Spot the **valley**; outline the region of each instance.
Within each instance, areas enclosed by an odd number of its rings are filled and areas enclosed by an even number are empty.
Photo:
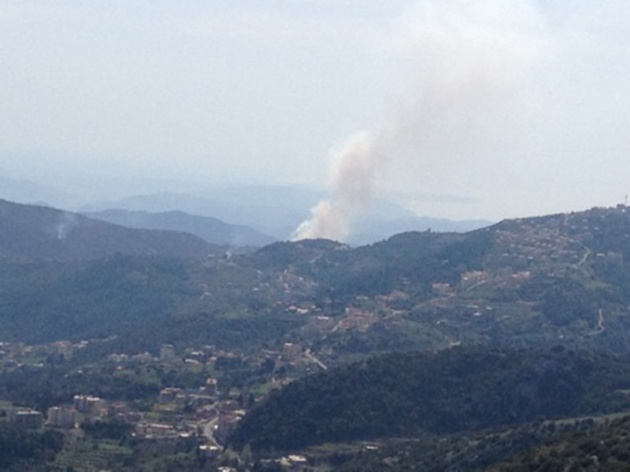
[[[220,466],[240,470],[369,470],[373,460],[402,465],[408,459],[445,468],[415,447],[450,448],[447,456],[482,469],[516,457],[526,449],[585,429],[606,428],[615,421],[585,421],[589,418],[622,418],[629,407],[624,392],[630,390],[627,308],[630,304],[630,212],[623,206],[503,222],[467,233],[408,232],[371,245],[355,247],[327,240],[276,242],[258,249],[237,250],[196,241],[182,254],[170,252],[185,236],[164,231],[147,246],[138,245],[148,230],[125,229],[133,239],[117,238],[116,249],[97,257],[95,249],[117,226],[95,226],[88,217],[76,217],[76,228],[62,239],[48,229],[55,218],[69,218],[68,214],[7,205],[5,220],[17,214],[23,223],[9,225],[13,232],[29,227],[29,239],[6,232],[0,250],[0,343],[0,398],[4,401],[0,426],[8,431],[18,427],[15,419],[33,415],[36,427],[23,430],[31,442],[53,433],[37,450],[50,459],[35,464],[16,453],[8,470],[66,470],[219,470]],[[463,444],[487,444],[483,461],[472,460],[477,449]],[[76,398],[94,398],[98,407],[77,407]],[[67,412],[70,421],[56,420],[56,412]],[[82,234],[82,226],[95,228],[89,237]]]
[[[17,1],[0,2],[0,455],[0,472],[630,472],[630,214],[628,156],[630,2],[464,0],[151,2]]]

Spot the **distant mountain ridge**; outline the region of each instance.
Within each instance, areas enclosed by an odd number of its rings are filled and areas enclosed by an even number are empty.
[[[305,218],[307,214],[305,210],[297,209],[288,202],[284,204],[266,202],[262,195],[259,202],[253,202],[248,198],[245,203],[233,200],[223,201],[220,195],[203,196],[170,192],[161,192],[156,194],[134,196],[111,202],[105,202],[89,205],[82,210],[86,212],[102,211],[114,208],[132,211],[145,211],[155,213],[181,211],[193,215],[215,218],[227,223],[237,225],[246,225],[255,229],[276,239],[288,239],[301,220]]]
[[[349,241],[354,245],[362,245],[369,244],[389,238],[397,234],[413,231],[455,232],[462,233],[490,226],[493,222],[486,220],[452,220],[444,218],[435,218],[412,215],[407,216],[387,218],[377,218],[367,216],[359,219],[353,225]]]
[[[159,230],[169,230],[188,233],[199,237],[212,244],[245,247],[260,247],[271,243],[276,240],[245,225],[229,224],[216,218],[192,215],[181,211],[170,211],[155,213],[144,211],[132,211],[117,209],[112,209],[99,212],[93,212],[83,213],[88,217],[132,228]]]
[[[118,253],[133,255],[157,255],[173,257],[202,257],[216,249],[201,239],[192,235],[170,231],[160,231],[132,229],[96,220],[74,213],[41,206],[20,204],[0,199],[0,260],[39,260],[43,259],[66,260],[95,259]]]
[[[6,177],[0,175],[0,199],[25,204],[44,204],[48,206],[64,207],[70,204],[72,199],[69,195],[55,188],[34,183],[23,179],[19,180]]]
[[[238,226],[231,235],[211,222],[184,222],[172,215],[148,218],[114,216],[110,213],[101,219],[132,227],[181,230],[195,234],[212,243],[230,244],[229,237],[246,241],[233,243],[259,246],[278,240],[290,240],[299,225],[311,216],[311,209],[326,196],[326,192],[299,186],[241,184],[204,186],[198,183],[160,181],[122,182],[112,178],[92,176],[79,182],[74,182],[60,190],[53,185],[45,185],[27,180],[0,176],[0,198],[18,203],[48,206],[87,214],[115,210],[120,210],[155,213],[184,212],[192,218],[205,217],[216,219],[226,224]],[[363,209],[350,224],[350,236],[345,241],[354,246],[373,243],[405,231],[423,231],[429,229],[440,232],[449,231],[465,232],[492,224],[487,220],[455,220],[419,216],[404,206],[384,198],[377,198]],[[203,229],[207,223],[210,232],[216,231],[222,235],[216,238]],[[245,226],[263,235],[253,234],[241,226]]]
[[[242,188],[241,193],[236,189],[227,189],[223,192],[217,191],[210,192],[206,195],[197,195],[168,192],[132,196],[121,200],[88,205],[83,209],[85,213],[101,212],[113,208],[135,211],[145,211],[155,213],[175,211],[182,211],[189,214],[216,218],[231,224],[246,225],[277,240],[289,240],[299,225],[310,216],[311,210],[323,196],[319,193],[290,189],[262,188]],[[486,220],[451,220],[443,218],[420,217],[400,205],[379,199],[352,221],[348,243],[354,245],[368,244],[382,240],[404,231],[423,231],[429,229],[439,232],[448,231],[462,232],[480,228],[493,223]],[[260,193],[257,200],[255,193]]]

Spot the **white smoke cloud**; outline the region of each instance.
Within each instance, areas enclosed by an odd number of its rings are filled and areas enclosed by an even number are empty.
[[[67,212],[63,212],[60,216],[58,221],[55,227],[55,234],[58,240],[64,241],[68,235],[70,235],[79,222],[77,217],[75,214]]]
[[[493,147],[494,142],[506,139],[501,134],[508,126],[531,115],[537,106],[533,71],[543,64],[546,56],[553,49],[543,16],[533,2],[524,0],[426,0],[407,13],[398,24],[396,47],[405,61],[406,69],[413,77],[410,93],[393,105],[382,126],[374,132],[363,131],[352,136],[339,151],[333,151],[329,199],[319,203],[312,211],[311,217],[296,230],[295,239],[316,238],[344,239],[347,235],[353,218],[374,196],[389,161],[412,150],[415,157],[433,171],[440,168],[439,161],[452,165],[453,159],[463,159],[481,155]]]
[[[350,137],[342,147],[331,152],[331,195],[329,199],[322,201],[312,209],[312,217],[300,225],[295,234],[295,239],[324,238],[338,240],[343,240],[348,234],[350,217],[370,201],[374,194],[377,178],[377,173],[384,163],[384,156],[377,151],[378,139],[366,131],[361,131]]]

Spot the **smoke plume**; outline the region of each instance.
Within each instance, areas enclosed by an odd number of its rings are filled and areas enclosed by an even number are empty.
[[[350,137],[341,148],[331,151],[332,164],[331,169],[331,195],[329,199],[322,201],[312,209],[312,217],[300,225],[296,232],[295,239],[323,238],[341,240],[348,234],[351,215],[358,211],[371,200],[375,190],[376,173],[384,160],[377,150],[378,140],[368,132],[362,131]]]
[[[462,155],[480,155],[493,144],[508,124],[520,120],[536,107],[532,72],[541,62],[550,45],[543,17],[530,0],[426,0],[402,17],[398,25],[396,48],[404,60],[405,70],[413,78],[409,93],[386,114],[383,125],[373,132],[363,131],[352,136],[338,149],[331,151],[332,159],[328,198],[313,208],[311,218],[300,225],[294,235],[295,239],[320,238],[343,240],[348,234],[353,218],[368,205],[374,197],[389,161],[410,154],[428,168],[440,168],[432,162],[444,162],[446,168]]]

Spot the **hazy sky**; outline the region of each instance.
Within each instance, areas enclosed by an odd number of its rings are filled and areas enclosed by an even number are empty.
[[[31,168],[40,181],[54,169],[66,172],[206,180],[248,180],[325,186],[329,178],[330,152],[360,130],[383,136],[383,156],[373,179],[374,190],[437,196],[433,199],[405,197],[405,202],[427,216],[499,219],[621,203],[630,189],[630,5],[627,0],[266,0],[195,1],[127,0],[54,1],[0,0],[0,174],[23,177]]]

